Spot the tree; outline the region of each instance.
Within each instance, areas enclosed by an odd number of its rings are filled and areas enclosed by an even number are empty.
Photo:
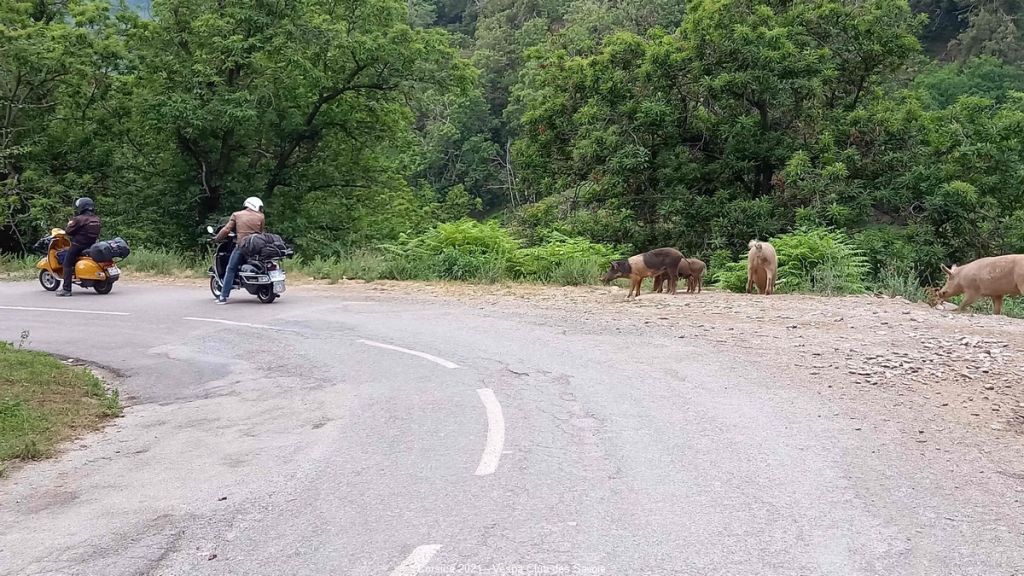
[[[409,149],[413,102],[426,89],[464,90],[471,78],[468,67],[461,63],[444,32],[410,27],[406,3],[398,0],[288,0],[280,2],[228,3],[211,0],[170,0],[155,6],[155,19],[132,37],[131,47],[140,53],[140,68],[130,82],[132,126],[140,129],[138,162],[157,166],[166,176],[136,183],[155,202],[186,209],[186,232],[239,204],[242,197],[258,193],[278,215],[298,221],[306,210],[303,203],[313,195],[322,203],[357,190],[402,186],[393,176],[408,172],[403,155]]]
[[[106,1],[70,0],[66,3],[10,2],[0,5],[0,172],[0,229],[6,237],[0,237],[0,250],[24,248],[28,236],[46,226],[65,221],[74,196],[98,193],[105,185],[107,174],[103,169],[104,143],[93,136],[102,122],[100,110],[125,57],[119,31],[133,20],[130,15],[112,16]]]

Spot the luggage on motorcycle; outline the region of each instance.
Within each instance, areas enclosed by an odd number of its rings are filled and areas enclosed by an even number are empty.
[[[115,258],[125,258],[130,254],[130,250],[126,242],[121,237],[115,237],[114,239],[96,243],[88,249],[87,253],[94,261],[103,262],[111,261]]]
[[[283,258],[291,255],[292,251],[279,235],[268,233],[261,233],[257,234],[253,234],[245,238],[239,246],[240,251],[247,257],[251,258],[267,260],[274,258]]]

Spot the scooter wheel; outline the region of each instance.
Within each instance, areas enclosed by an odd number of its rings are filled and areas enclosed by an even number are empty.
[[[55,291],[60,287],[62,280],[48,270],[41,270],[39,274],[39,281],[44,289],[51,292]]]
[[[113,287],[113,282],[109,281],[99,282],[94,284],[93,287],[96,293],[103,295],[110,293]]]
[[[219,299],[221,295],[222,291],[222,285],[220,281],[215,277],[211,276],[210,281],[210,290],[214,297]]]
[[[262,303],[269,304],[274,302],[277,298],[278,294],[274,292],[272,286],[264,286],[257,291],[257,296],[258,300]]]

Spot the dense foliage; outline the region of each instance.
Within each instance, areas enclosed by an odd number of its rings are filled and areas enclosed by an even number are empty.
[[[1021,5],[993,0],[695,0],[685,3],[666,0],[271,0],[34,1],[0,2],[0,251],[22,252],[42,230],[66,220],[73,197],[86,194],[96,198],[108,229],[141,244],[186,253],[198,251],[204,225],[227,215],[253,193],[266,200],[270,225],[297,244],[304,265],[325,269],[341,254],[366,276],[584,280],[615,255],[669,244],[711,262],[709,275],[725,277],[751,238],[795,238],[813,244],[832,238],[861,256],[867,275],[901,283],[938,281],[938,265],[1024,249],[1024,39],[1015,24]],[[805,271],[790,286],[826,291],[857,292],[865,280]]]

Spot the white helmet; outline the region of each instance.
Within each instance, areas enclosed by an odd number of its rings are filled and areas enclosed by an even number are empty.
[[[255,196],[247,198],[244,202],[244,207],[251,210],[259,212],[263,212],[263,203],[261,199]]]

